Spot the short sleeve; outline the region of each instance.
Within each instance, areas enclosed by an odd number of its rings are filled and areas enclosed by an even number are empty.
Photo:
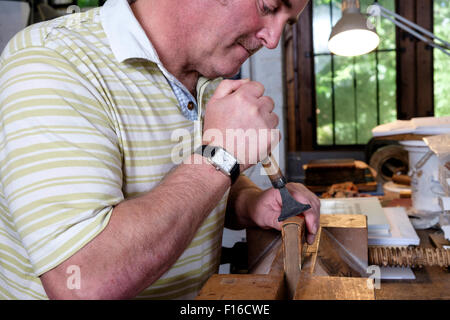
[[[75,67],[62,56],[52,50],[40,47],[30,47],[18,51],[4,59],[0,67],[0,126],[1,154],[0,176],[3,192],[14,224],[33,265],[36,275],[40,275],[53,268],[71,256],[101,232],[107,224],[114,206],[123,200],[122,183],[122,159],[118,136],[111,116],[100,93]]]

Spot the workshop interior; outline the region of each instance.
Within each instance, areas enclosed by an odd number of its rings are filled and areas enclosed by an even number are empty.
[[[299,300],[450,299],[450,0],[310,0],[296,23],[285,27],[280,43],[275,50],[261,50],[246,61],[234,79],[247,78],[263,83],[267,93],[275,102],[275,112],[279,115],[282,139],[271,155],[279,173],[274,182],[271,175],[264,174],[264,163],[250,168],[244,173],[263,189],[274,187],[281,181],[302,183],[319,197],[321,202],[320,228],[314,243],[310,245],[304,242],[305,224],[303,217],[287,212],[281,231],[252,229],[242,230],[224,229],[220,270],[208,280],[198,295],[197,300],[260,300],[295,299]],[[29,25],[102,6],[103,0],[32,0],[24,1],[0,0],[0,52],[16,33]],[[299,213],[306,209],[290,203],[289,194],[286,190],[282,200],[286,208]]]

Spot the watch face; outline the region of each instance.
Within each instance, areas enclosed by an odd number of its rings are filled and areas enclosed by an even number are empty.
[[[223,171],[228,174],[230,174],[231,169],[233,168],[237,161],[235,158],[223,149],[221,148],[217,148],[215,153],[211,158],[212,162],[222,171]]]

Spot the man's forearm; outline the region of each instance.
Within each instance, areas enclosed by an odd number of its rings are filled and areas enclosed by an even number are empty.
[[[200,164],[182,164],[166,177],[161,184],[143,196],[124,201],[114,208],[109,223],[101,233],[73,256],[54,269],[40,276],[49,298],[90,298],[99,299],[132,298],[155,281],[173,265],[191,241],[200,226],[208,214],[218,203],[230,184],[229,178],[216,170],[209,163]],[[81,290],[68,290],[66,286],[67,267],[71,265],[79,265],[82,276]],[[199,160],[200,155],[192,155]]]
[[[249,214],[249,208],[253,202],[262,191],[262,190],[247,177],[245,175],[241,175],[234,185],[232,186],[228,200],[225,224],[227,228],[236,230],[243,229],[247,227],[257,226],[256,225]]]

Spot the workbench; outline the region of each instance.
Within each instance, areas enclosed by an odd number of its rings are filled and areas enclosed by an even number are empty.
[[[375,291],[375,296],[377,300],[435,300],[441,299],[450,300],[450,273],[449,269],[436,266],[426,266],[421,268],[412,268],[416,278],[415,280],[382,280],[380,289]],[[420,239],[420,247],[433,247],[432,243],[430,242],[429,235],[437,231],[436,230],[429,229],[425,230],[416,230],[417,233]]]
[[[412,268],[416,278],[415,280],[381,280],[381,285],[380,289],[375,289],[375,300],[427,300],[450,299],[450,272],[448,268],[426,266],[421,268]],[[279,232],[273,230],[247,229],[247,237],[249,257],[249,273],[255,274],[262,273],[267,273],[273,259],[275,259],[276,253],[281,245],[281,240]],[[420,240],[420,247],[433,247],[433,246],[428,236],[437,230],[427,229],[429,230],[416,230]]]
[[[283,222],[282,232],[257,228],[246,229],[248,262],[245,274],[213,275],[198,294],[197,300],[225,300],[229,299],[274,300],[450,300],[450,281],[449,252],[441,247],[449,243],[441,235],[437,236],[435,229],[423,230],[416,230],[420,240],[420,247],[401,248],[394,249],[368,246],[367,216],[360,214],[326,214],[321,216],[319,230],[314,243],[310,245],[304,244],[305,226],[303,217],[293,217]],[[387,265],[410,265],[417,279],[411,280],[380,280],[373,271],[378,272],[370,264]],[[411,204],[410,199],[380,200],[383,207],[403,206],[408,208]]]

